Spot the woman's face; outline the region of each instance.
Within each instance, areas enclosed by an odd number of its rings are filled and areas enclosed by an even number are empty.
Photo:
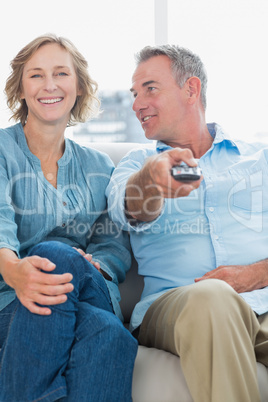
[[[28,109],[27,123],[29,122],[55,124],[65,123],[65,127],[70,119],[70,113],[80,92],[78,89],[78,82],[76,73],[74,67],[72,58],[69,52],[57,44],[53,43],[42,46],[35,52],[25,65],[23,70],[21,99],[25,99]]]

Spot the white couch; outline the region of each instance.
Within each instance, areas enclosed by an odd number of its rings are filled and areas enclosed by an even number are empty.
[[[193,402],[187,386],[181,369],[179,357],[158,349],[139,346],[134,370],[133,385],[133,402]],[[121,307],[126,323],[129,321],[133,307],[139,301],[143,286],[143,279],[137,273],[137,265],[134,260],[131,268],[124,283],[120,285],[121,297]],[[109,154],[116,166],[119,161],[127,152],[133,148],[138,148],[146,144],[127,143],[86,143],[87,146],[98,149]],[[259,387],[261,394],[261,402],[268,402],[268,368],[261,364],[257,363]],[[150,143],[145,146],[153,146]]]

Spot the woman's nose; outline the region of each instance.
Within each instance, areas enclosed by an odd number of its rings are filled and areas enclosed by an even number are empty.
[[[46,77],[45,84],[45,88],[49,93],[55,91],[56,88],[57,90],[57,85],[55,81],[54,77]]]

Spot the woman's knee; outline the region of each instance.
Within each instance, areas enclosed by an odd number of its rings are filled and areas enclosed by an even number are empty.
[[[64,243],[57,241],[44,241],[33,246],[30,250],[28,254],[28,256],[38,255],[39,256],[43,258],[47,258],[49,259],[51,258],[56,259],[63,256],[63,254],[68,253],[68,252],[73,249],[68,245]]]
[[[57,241],[45,241],[33,246],[28,255],[29,256],[37,255],[38,257],[46,258],[57,266],[51,273],[53,274],[72,273],[74,276],[78,270],[81,269],[81,264],[86,264],[90,266],[91,264],[88,263],[83,256],[80,255],[74,248],[67,244]],[[80,277],[81,273],[82,272],[78,272]]]

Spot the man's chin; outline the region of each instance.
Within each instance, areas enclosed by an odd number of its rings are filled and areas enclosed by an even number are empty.
[[[154,140],[158,138],[156,138],[157,136],[157,134],[152,132],[151,130],[146,130],[146,128],[143,128],[144,132],[146,138],[150,140]]]

